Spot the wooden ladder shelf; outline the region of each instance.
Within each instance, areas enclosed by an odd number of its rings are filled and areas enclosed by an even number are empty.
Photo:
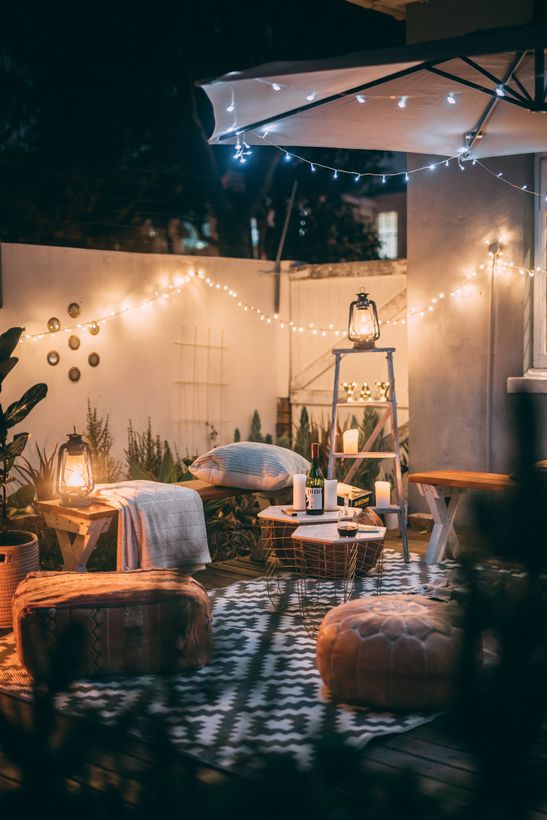
[[[395,468],[395,490],[398,501],[386,509],[375,508],[378,513],[395,513],[398,517],[403,546],[404,559],[407,563],[409,559],[406,512],[403,493],[401,462],[393,356],[395,348],[372,347],[374,348],[341,348],[332,350],[335,358],[329,457],[328,478],[336,478],[335,459],[354,459],[354,463],[341,481],[349,484],[363,459],[393,459]],[[341,362],[344,356],[354,354],[386,354],[389,386],[389,399],[385,401],[351,401],[341,400],[339,396]],[[340,453],[335,450],[339,407],[369,407],[384,408],[377,425],[364,445],[363,451],[354,454]],[[393,450],[388,452],[373,451],[372,447],[380,434],[389,424]]]

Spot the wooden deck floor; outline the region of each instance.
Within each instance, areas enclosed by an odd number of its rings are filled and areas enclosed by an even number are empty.
[[[446,716],[406,733],[380,738],[367,746],[366,756],[368,768],[377,772],[394,773],[410,769],[415,773],[424,794],[442,796],[443,804],[456,807],[468,805],[477,769],[471,756],[453,736]],[[132,789],[138,782],[144,764],[150,761],[147,748],[141,743],[133,742],[123,761],[123,773],[114,769],[108,755],[90,756],[86,778],[72,784],[75,789],[91,789],[104,788],[106,784],[119,784],[125,798],[131,802]],[[223,587],[240,580],[264,576],[264,564],[245,558],[217,562],[197,577],[207,589]],[[22,775],[0,750],[0,792],[18,789]],[[530,762],[533,769],[545,773],[547,766],[547,732]],[[17,713],[24,721],[27,717],[28,705],[13,702],[9,697],[0,695],[0,708],[7,713]],[[427,543],[425,536],[413,535],[409,544],[411,551],[423,554]],[[547,803],[535,806],[531,796],[532,817],[536,820],[547,820]],[[396,541],[389,546],[397,547]],[[70,719],[60,718],[68,723]]]

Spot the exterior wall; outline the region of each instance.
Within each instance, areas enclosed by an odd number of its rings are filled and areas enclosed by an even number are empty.
[[[409,400],[412,411],[410,422],[410,470],[451,468],[485,470],[488,463],[486,448],[486,391],[489,331],[490,287],[488,271],[484,271],[470,286],[470,294],[447,300],[433,314],[409,321]],[[533,264],[534,219],[532,199],[471,167],[462,172],[455,166],[441,170],[435,175],[422,174],[415,177],[408,190],[408,300],[411,307],[425,304],[440,290],[448,291],[459,285],[466,274],[487,261],[486,244],[496,239],[503,241],[507,258],[529,266]],[[526,318],[530,308],[531,281],[517,273],[497,273],[494,294],[495,325],[491,471],[506,471],[510,465],[508,430],[512,397],[507,396],[507,377],[522,374],[527,358]],[[533,186],[533,156],[503,157],[503,169],[508,178]],[[546,395],[535,397],[547,420]],[[415,155],[411,162],[417,166],[428,160]]]
[[[221,292],[198,283],[188,283],[179,295],[155,304],[145,312],[128,313],[107,323],[95,338],[82,328],[80,350],[69,350],[65,333],[35,342],[23,342],[16,353],[21,360],[6,382],[4,402],[18,398],[22,391],[38,380],[49,384],[48,398],[32,412],[25,426],[39,445],[50,448],[75,426],[84,429],[87,400],[110,416],[116,449],[120,457],[127,440],[126,430],[130,418],[136,430],[142,430],[150,416],[154,430],[177,446],[182,455],[205,451],[208,445],[206,420],[211,420],[219,431],[219,442],[232,441],[235,426],[246,436],[254,408],[259,410],[265,431],[275,431],[276,395],[287,395],[287,384],[277,382],[278,363],[288,357],[287,337],[249,312],[244,313]],[[133,305],[152,295],[154,290],[175,283],[193,267],[234,288],[241,299],[273,313],[274,278],[264,273],[268,263],[248,260],[151,255],[52,247],[8,244],[2,246],[4,306],[0,313],[3,330],[13,325],[24,325],[28,333],[44,332],[48,318],[58,316],[63,326],[73,322],[66,313],[69,302],[81,303],[81,321],[90,321],[122,306]],[[45,363],[48,350],[58,350],[62,359],[55,368]],[[70,366],[80,367],[83,376],[76,384],[69,381],[67,374]],[[98,368],[89,367],[86,356],[94,350],[102,357]],[[218,347],[222,342],[226,347],[221,367]]]

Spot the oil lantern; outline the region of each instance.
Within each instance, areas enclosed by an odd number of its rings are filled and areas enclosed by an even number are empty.
[[[73,433],[68,434],[68,441],[60,446],[58,458],[58,466],[57,487],[61,502],[69,506],[80,507],[90,505],[90,495],[94,486],[92,464],[92,456],[90,448],[83,440],[81,435],[74,429]]]
[[[357,299],[353,301],[350,306],[348,329],[348,339],[354,343],[354,347],[365,349],[374,347],[375,342],[380,336],[380,329],[376,304],[364,291],[360,291],[357,295]]]

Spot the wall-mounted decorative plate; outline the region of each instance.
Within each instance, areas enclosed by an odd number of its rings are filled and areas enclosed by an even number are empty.
[[[57,332],[60,330],[61,324],[59,319],[55,317],[51,317],[48,321],[47,324],[48,330],[53,333]]]
[[[47,362],[52,366],[54,366],[58,364],[60,360],[60,356],[58,352],[53,350],[48,352],[47,357]]]
[[[73,382],[76,382],[80,380],[81,374],[80,370],[76,367],[73,367],[69,369],[68,374],[69,379]]]
[[[73,302],[68,305],[67,311],[70,317],[75,318],[76,318],[80,315],[81,309],[79,304],[75,302]]]
[[[93,352],[89,354],[88,358],[88,362],[90,366],[95,367],[100,363],[100,357],[98,353],[94,352]]]
[[[69,337],[68,344],[71,350],[77,350],[80,346],[81,343],[79,337],[75,335],[72,335]]]
[[[92,335],[97,335],[100,331],[100,325],[96,322],[91,322],[88,326],[89,333]]]

